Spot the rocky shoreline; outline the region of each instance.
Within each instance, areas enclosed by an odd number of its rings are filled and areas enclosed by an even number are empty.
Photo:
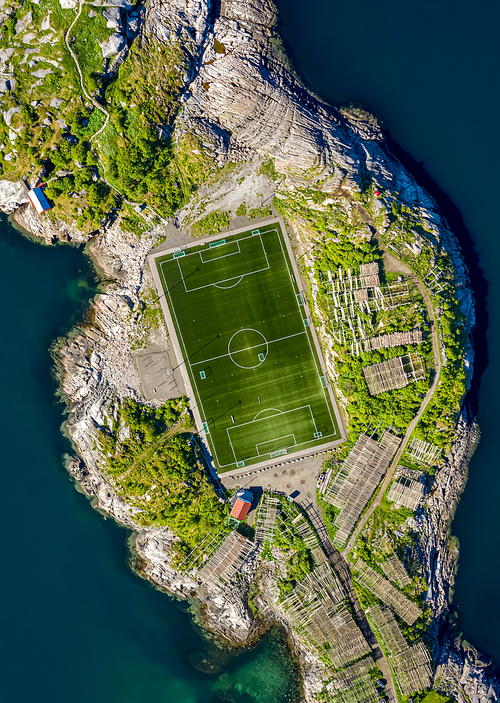
[[[256,165],[248,199],[257,201],[261,190],[284,200],[309,187],[331,195],[341,192],[357,197],[361,175],[368,173],[377,187],[415,210],[432,233],[431,246],[442,245],[453,261],[458,296],[469,333],[474,325],[474,302],[460,248],[434,202],[388,151],[377,122],[351,111],[337,111],[321,103],[298,83],[271,43],[276,14],[268,0],[223,0],[219,16],[215,16],[210,4],[201,0],[181,11],[174,1],[148,7],[143,20],[144,30],[165,44],[180,40],[192,57],[175,134],[193,133],[220,164],[252,160]],[[321,689],[324,673],[320,662],[308,653],[272,607],[275,576],[267,571],[256,551],[245,566],[244,585],[231,601],[172,567],[172,545],[177,537],[167,528],[141,528],[136,519],[136,509],[119,496],[101,471],[97,443],[98,430],[109,422],[108,408],[113,399],[129,397],[145,401],[133,350],[140,335],[144,295],[154,288],[145,258],[162,236],[172,243],[178,234],[161,226],[140,238],[122,231],[117,223],[85,236],[74,226],[37,216],[27,203],[23,187],[3,180],[0,184],[0,205],[20,226],[49,245],[59,241],[84,244],[103,279],[103,291],[95,297],[84,320],[55,349],[57,372],[68,413],[65,429],[78,455],[68,459],[67,470],[94,506],[134,532],[131,547],[136,570],[156,586],[180,598],[197,598],[206,628],[239,647],[252,640],[260,630],[246,602],[250,585],[257,577],[261,589],[260,606],[268,625],[275,619],[285,626],[300,661],[307,701]],[[453,448],[436,472],[431,492],[414,520],[415,554],[427,576],[428,590],[426,600],[432,611],[436,685],[462,703],[494,701],[500,696],[500,682],[494,670],[477,651],[462,644],[450,618],[458,548],[450,535],[451,520],[467,478],[468,462],[480,437],[478,427],[464,404]],[[229,193],[246,192],[237,172],[228,175],[223,185],[207,186],[178,215],[179,226],[221,207]],[[301,218],[287,222],[304,252],[316,235]],[[278,183],[257,173],[260,159],[273,157],[277,171],[287,175]],[[163,350],[169,345],[163,326],[148,331],[149,343]],[[466,355],[470,381],[473,365],[473,349],[469,339]],[[376,214],[383,220],[390,206],[379,202]]]

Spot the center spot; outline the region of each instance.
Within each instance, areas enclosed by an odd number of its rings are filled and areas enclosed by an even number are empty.
[[[268,343],[264,335],[256,330],[249,328],[244,328],[233,335],[229,341],[228,348],[228,354],[235,365],[244,369],[254,369],[264,362],[268,354]]]

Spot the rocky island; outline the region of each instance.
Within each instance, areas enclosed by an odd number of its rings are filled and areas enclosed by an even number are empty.
[[[102,279],[102,288],[79,325],[54,350],[59,381],[69,411],[65,428],[76,452],[66,464],[76,483],[97,508],[131,530],[130,547],[134,570],[158,587],[195,603],[206,628],[233,646],[250,643],[275,622],[285,629],[304,678],[304,700],[321,702],[430,701],[497,701],[500,685],[491,665],[461,639],[453,624],[451,602],[458,547],[449,528],[479,433],[466,401],[473,370],[474,300],[461,250],[435,202],[391,154],[377,119],[355,106],[335,109],[316,98],[292,71],[275,30],[276,12],[269,0],[159,1],[0,0],[1,206],[27,231],[49,244],[59,241],[84,244]],[[320,443],[302,452],[270,451],[261,465],[243,461],[224,473],[211,458],[212,447],[174,343],[175,331],[165,324],[167,287],[158,282],[153,261],[169,252],[181,254],[216,235],[233,242],[236,231],[261,232],[278,222],[290,250],[307,322],[319,342],[322,367],[339,411],[341,442],[327,449]],[[42,213],[31,205],[41,189],[49,207]],[[229,518],[245,496],[252,511]]]

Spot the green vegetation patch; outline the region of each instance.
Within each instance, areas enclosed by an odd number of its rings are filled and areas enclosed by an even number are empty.
[[[229,213],[224,211],[215,211],[195,222],[192,227],[192,233],[196,236],[204,236],[218,233],[229,228],[230,220]]]
[[[130,399],[126,399],[114,408],[114,420],[111,427],[102,427],[99,436],[99,447],[104,471],[116,491],[125,498],[128,504],[139,510],[134,517],[141,525],[148,526],[166,525],[181,539],[176,548],[182,554],[188,554],[213,528],[222,528],[227,512],[226,508],[217,497],[202,465],[199,461],[190,434],[185,431],[189,423],[186,398],[179,398],[169,401],[159,408],[142,405]]]
[[[219,243],[195,245],[184,251],[157,257],[155,261],[170,309],[206,435],[217,469],[226,472],[242,461],[249,465],[340,439],[335,412],[316,351],[312,328],[304,324],[305,313],[298,283],[295,279],[279,224],[274,223],[260,228],[260,234],[254,235],[249,231],[222,237]]]

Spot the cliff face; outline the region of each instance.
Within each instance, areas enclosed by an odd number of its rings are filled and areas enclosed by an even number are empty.
[[[387,149],[377,122],[329,108],[308,92],[293,75],[277,47],[272,30],[277,15],[268,0],[222,0],[219,12],[213,3],[201,1],[165,0],[147,4],[142,30],[164,44],[180,44],[191,57],[174,134],[177,139],[187,132],[195,134],[221,165],[228,161],[274,157],[277,170],[285,176],[279,188],[290,196],[298,186],[313,185],[331,194],[339,188],[356,195],[363,175],[369,175],[376,186],[417,211],[431,233],[431,242],[443,245],[453,260],[459,297],[469,331],[474,323],[474,305],[458,243],[439,213],[437,205]],[[63,342],[58,355],[61,383],[69,411],[67,430],[82,461],[72,460],[68,468],[85,493],[102,509],[137,532],[133,543],[142,574],[156,584],[180,596],[191,596],[198,586],[195,581],[177,573],[170,564],[169,548],[175,538],[167,528],[140,529],[134,519],[134,510],[118,497],[100,471],[95,443],[97,428],[107,423],[109,404],[116,396],[142,398],[140,382],[133,358],[134,322],[140,311],[140,295],[152,284],[145,266],[147,255],[160,230],[139,240],[114,226],[91,238],[90,251],[107,281],[105,292],[96,296],[86,320]],[[461,701],[477,693],[486,695],[491,684],[500,689],[477,654],[455,642],[448,620],[456,552],[450,545],[447,528],[465,481],[468,459],[477,439],[477,428],[464,412],[454,448],[436,476],[433,491],[415,522],[420,559],[426,566],[429,604],[433,610],[438,683]],[[204,600],[212,627],[225,636],[247,638],[253,633],[253,624],[242,599],[226,604],[215,594],[205,594]],[[20,212],[19,222],[49,243],[56,237],[80,242],[89,239],[63,225],[54,225],[27,209]],[[0,181],[0,207],[8,213],[27,200],[21,188]],[[160,329],[154,341],[164,348],[166,341]]]

